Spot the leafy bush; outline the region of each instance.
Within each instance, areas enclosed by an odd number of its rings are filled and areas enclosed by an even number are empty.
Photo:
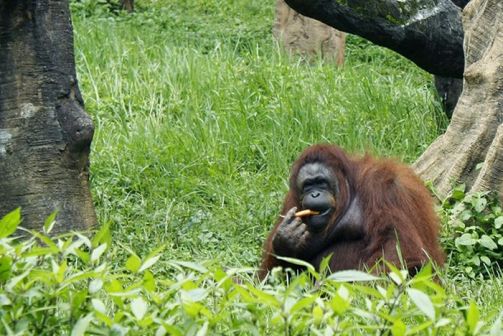
[[[93,334],[106,335],[204,335],[208,334],[285,335],[359,335],[368,334],[391,335],[430,335],[435,334],[498,335],[502,333],[502,315],[482,316],[477,304],[448,294],[432,277],[431,267],[426,267],[411,279],[406,272],[395,269],[386,277],[379,278],[359,271],[345,271],[326,276],[307,265],[308,271],[298,276],[285,277],[280,271],[275,271],[265,283],[258,283],[252,275],[253,269],[224,269],[215,262],[205,264],[177,261],[161,261],[162,247],[142,258],[126,247],[119,247],[131,254],[123,267],[115,266],[110,256],[113,252],[110,234],[106,225],[91,240],[79,233],[50,238],[49,234],[54,221],[54,215],[47,220],[42,233],[25,230],[32,238],[20,240],[11,236],[20,222],[20,211],[16,210],[0,220],[0,333],[4,335],[76,335]]]
[[[446,230],[443,235],[443,246],[451,257],[450,265],[458,272],[466,273],[471,277],[486,277],[500,271],[503,264],[503,210],[499,204],[497,196],[492,193],[465,194],[465,185],[457,186],[443,204],[443,214],[445,218]]]

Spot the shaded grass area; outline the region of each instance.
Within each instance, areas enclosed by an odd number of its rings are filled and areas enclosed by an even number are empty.
[[[126,243],[141,254],[167,243],[167,256],[172,259],[191,260],[216,260],[226,266],[256,265],[265,235],[277,216],[285,192],[290,165],[301,150],[310,144],[318,142],[334,142],[353,152],[369,151],[379,155],[389,155],[411,162],[445,129],[446,121],[432,89],[431,76],[395,54],[354,37],[348,39],[347,62],[342,69],[318,60],[309,64],[281,54],[271,37],[274,1],[203,1],[140,1],[138,13],[130,16],[107,14],[91,15],[81,8],[74,15],[77,69],[87,111],[92,115],[96,128],[91,157],[92,188],[100,223],[111,222],[115,241]]]

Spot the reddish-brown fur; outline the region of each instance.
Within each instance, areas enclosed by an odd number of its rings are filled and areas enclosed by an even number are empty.
[[[336,231],[352,200],[357,199],[359,216],[353,216],[352,220],[343,219],[350,229],[352,224],[362,234],[356,239],[344,239],[344,233],[327,240],[321,250],[308,261],[317,267],[322,259],[331,254],[330,271],[371,268],[383,259],[399,267],[404,266],[413,271],[430,260],[441,266],[444,261],[444,255],[438,243],[439,221],[434,209],[434,205],[431,195],[422,182],[409,167],[390,159],[376,159],[368,155],[361,157],[350,156],[337,146],[331,145],[315,145],[305,150],[293,165],[290,180],[290,189],[283,204],[282,215],[293,207],[301,208],[296,182],[298,172],[305,163],[320,162],[324,163],[334,171],[341,187],[337,197],[337,209],[323,233],[326,238]],[[274,266],[289,266],[276,258],[272,245],[272,240],[283,218],[279,218],[264,245],[264,252],[259,276],[263,278]],[[406,264],[403,266],[400,259]]]

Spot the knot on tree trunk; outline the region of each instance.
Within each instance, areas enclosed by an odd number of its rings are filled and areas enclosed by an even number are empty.
[[[94,128],[92,120],[85,112],[79,102],[71,98],[64,98],[66,99],[61,99],[56,107],[57,114],[57,118],[60,124],[64,140],[67,144],[69,150],[74,153],[84,152],[88,153],[94,133]]]

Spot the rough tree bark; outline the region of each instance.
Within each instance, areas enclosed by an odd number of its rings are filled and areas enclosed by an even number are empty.
[[[463,32],[461,22],[461,9],[449,0],[409,0],[405,1],[385,0],[285,0],[288,5],[303,15],[316,19],[342,31],[361,36],[379,45],[386,47],[399,53],[430,73],[444,77],[462,78],[464,62],[462,45],[463,41]]]
[[[68,2],[64,0],[0,0],[0,191],[0,216],[18,207],[22,207],[23,227],[40,228],[49,214],[55,210],[59,211],[54,232],[89,228],[97,222],[88,186],[88,157],[94,128],[91,120],[85,113],[76,78],[73,50],[73,35]]]
[[[273,35],[286,51],[292,54],[298,54],[307,59],[314,57],[321,57],[338,65],[342,65],[344,61],[345,46],[346,34],[319,21],[303,16],[292,9],[286,4],[284,0],[276,0],[275,21],[273,27]]]
[[[463,23],[465,31],[465,67],[463,92],[455,109],[451,123],[445,133],[434,142],[416,162],[415,168],[422,178],[433,182],[441,196],[445,196],[456,183],[465,182],[470,191],[480,191],[493,190],[498,191],[503,202],[503,2],[499,0],[472,0],[465,8],[463,14]]]

